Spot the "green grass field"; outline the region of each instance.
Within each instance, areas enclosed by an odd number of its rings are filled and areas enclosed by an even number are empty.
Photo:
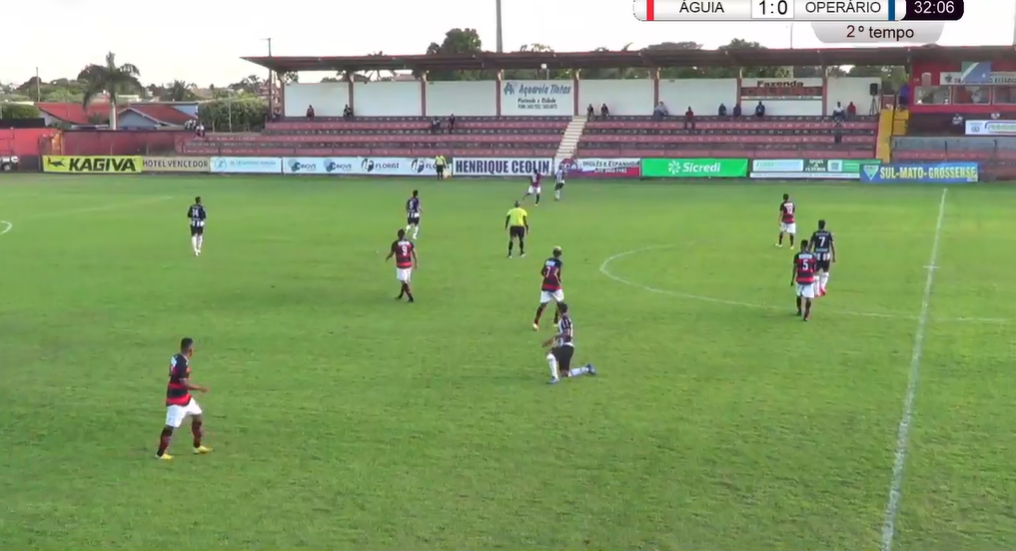
[[[1016,547],[1012,325],[1016,319],[1016,188],[959,186],[948,189],[942,226],[937,226],[942,187],[839,184],[636,184],[572,182],[565,202],[530,208],[533,228],[528,258],[505,260],[504,213],[524,190],[523,181],[376,181],[303,178],[47,177],[23,174],[0,181],[0,245],[0,549],[433,549],[864,550],[880,548],[907,388],[916,390],[893,549],[905,551],[1005,550]],[[799,231],[810,233],[819,217],[827,218],[837,238],[841,259],[810,324],[794,318],[789,249],[774,248],[778,199],[787,190],[799,204]],[[576,362],[594,361],[601,375],[550,385],[540,342],[552,329],[534,333],[529,324],[539,295],[539,266],[555,244],[565,250],[565,288],[577,330]],[[168,361],[183,335],[197,339],[193,380],[212,389],[201,397],[212,455],[191,456],[187,430],[179,431],[172,464],[152,459],[162,423]],[[402,201],[418,185],[426,208],[413,306],[395,301],[394,268],[382,260],[403,218]],[[197,194],[203,195],[210,214],[204,255],[192,257],[184,213]],[[928,312],[921,312],[936,228],[941,239]],[[912,366],[920,369],[916,386],[907,386]]]

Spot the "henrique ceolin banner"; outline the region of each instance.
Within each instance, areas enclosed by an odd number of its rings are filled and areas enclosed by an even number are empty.
[[[640,168],[641,160],[636,158],[613,158],[609,159],[593,158],[585,159],[566,159],[561,162],[561,167],[565,169],[567,177],[589,178],[638,178],[640,174]]]
[[[455,176],[526,176],[538,172],[544,175],[552,175],[556,169],[551,158],[454,158],[452,164]]]
[[[143,172],[143,158],[139,156],[43,156],[43,171],[57,173],[88,173],[127,174]]]
[[[206,157],[143,157],[143,170],[147,173],[206,173],[210,172],[210,159]]]
[[[643,159],[641,163],[641,177],[646,178],[742,178],[747,176],[749,163],[747,159]]]
[[[978,163],[946,162],[944,163],[895,164],[865,166],[862,173],[861,182],[877,184],[886,183],[950,183],[954,184],[978,182],[979,176],[979,167]]]

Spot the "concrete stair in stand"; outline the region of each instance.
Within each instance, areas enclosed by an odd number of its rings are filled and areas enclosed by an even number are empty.
[[[559,147],[555,156],[556,159],[568,159],[573,157],[577,149],[578,144],[583,133],[588,119],[586,116],[574,116],[572,120],[568,125],[562,137]]]

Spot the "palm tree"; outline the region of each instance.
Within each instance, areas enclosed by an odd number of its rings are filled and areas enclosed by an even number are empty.
[[[86,84],[83,100],[83,106],[87,108],[91,101],[105,92],[110,98],[110,129],[117,129],[117,117],[118,95],[124,93],[130,93],[143,92],[143,87],[139,80],[140,72],[135,65],[128,63],[117,66],[115,59],[115,53],[108,52],[104,65],[90,64],[78,75],[78,79]]]

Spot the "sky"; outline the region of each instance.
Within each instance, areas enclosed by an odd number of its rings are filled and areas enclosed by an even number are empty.
[[[392,55],[423,54],[430,42],[440,42],[448,28],[477,28],[486,50],[495,50],[495,0],[390,0],[379,2],[304,0],[241,4],[227,0],[175,0],[155,4],[117,0],[14,0],[0,9],[0,83],[21,83],[34,76],[37,67],[43,81],[75,76],[86,64],[102,62],[107,51],[116,52],[118,61],[138,65],[144,83],[164,83],[179,79],[205,87],[212,83],[223,86],[264,70],[239,58],[267,54],[266,38],[272,37],[273,55],[343,56],[364,55],[379,51]],[[808,23],[789,24],[764,22],[722,23],[640,22],[633,17],[632,0],[502,0],[504,48],[510,52],[529,42],[545,44],[559,51],[586,51],[602,46],[616,50],[631,42],[635,48],[662,42],[694,41],[712,49],[739,37],[773,48],[789,48],[792,31],[794,48],[831,47],[818,42]],[[1016,5],[1012,2],[968,0],[963,21],[946,24],[941,45],[1012,45]],[[317,82],[326,73],[302,77],[303,82]]]

